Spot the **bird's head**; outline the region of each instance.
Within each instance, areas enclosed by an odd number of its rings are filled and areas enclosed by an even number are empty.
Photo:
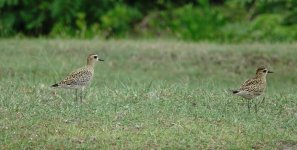
[[[90,54],[87,59],[87,64],[90,65],[94,65],[96,61],[105,61],[103,59],[99,58],[97,54]]]
[[[273,72],[269,70],[265,67],[259,67],[256,72],[256,75],[261,76],[267,77],[265,76],[269,73],[273,73]]]

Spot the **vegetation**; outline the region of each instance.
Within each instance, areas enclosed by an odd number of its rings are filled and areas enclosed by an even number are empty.
[[[0,141],[1,149],[70,149],[74,148],[91,149],[159,149],[163,148],[178,149],[297,149],[297,143],[297,96],[296,92],[297,60],[296,44],[250,44],[222,45],[202,43],[198,44],[175,41],[143,41],[111,40],[107,41],[89,40],[44,40],[40,39],[30,40],[7,39],[0,41]],[[71,71],[85,63],[85,57],[92,52],[97,53],[106,60],[96,65],[95,77],[87,93],[83,104],[79,104],[74,99],[74,93],[70,90],[56,90],[57,96],[53,94],[54,90],[49,87],[53,83],[59,81]],[[226,90],[238,87],[242,81],[254,75],[256,66],[261,64],[268,64],[275,73],[268,76],[268,88],[265,95],[266,99],[261,105],[257,113],[248,113],[245,101],[239,97],[231,96]],[[262,98],[254,101],[259,102]]]
[[[136,1],[122,0],[62,0],[45,0],[41,1],[23,0],[0,0],[0,36],[5,37],[20,35],[31,36],[64,37],[89,38],[97,37],[106,38],[141,37],[147,38],[164,37],[198,41],[202,40],[217,41],[229,41],[233,42],[248,41],[295,41],[297,38],[297,0],[231,0],[187,0],[183,1],[177,0],[157,0],[153,1],[149,0]]]

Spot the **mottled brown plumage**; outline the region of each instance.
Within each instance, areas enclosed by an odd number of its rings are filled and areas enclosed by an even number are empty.
[[[96,54],[90,54],[87,59],[87,65],[72,72],[64,79],[60,82],[56,84],[52,85],[52,87],[65,88],[76,89],[76,94],[78,89],[82,90],[81,91],[81,94],[80,99],[82,102],[82,92],[85,87],[89,84],[93,77],[94,71],[94,66],[96,61],[103,61],[101,58],[100,60]],[[76,100],[77,98],[77,93],[76,95]]]
[[[94,69],[92,68],[84,67],[79,69],[78,69],[68,75],[67,77],[57,84],[59,86],[57,87],[65,88],[69,88],[78,89],[89,84],[93,77],[94,71]]]
[[[261,67],[257,69],[256,74],[253,78],[250,79],[245,81],[241,86],[240,88],[236,90],[232,90],[233,95],[234,94],[242,97],[249,100],[259,96],[262,95],[266,88],[267,83],[266,81],[266,77],[268,73],[273,73],[267,69],[268,68],[262,67]],[[249,105],[248,103],[248,107],[250,107]]]

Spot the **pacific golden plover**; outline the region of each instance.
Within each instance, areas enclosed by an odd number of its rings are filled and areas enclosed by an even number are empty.
[[[74,71],[68,75],[65,79],[60,82],[53,85],[51,87],[63,88],[74,89],[76,90],[76,100],[78,100],[78,90],[81,90],[80,95],[80,102],[82,102],[82,97],[84,88],[89,84],[93,77],[94,73],[94,66],[96,61],[104,61],[103,59],[99,59],[98,55],[94,54],[90,54],[87,58],[87,65]]]
[[[264,67],[259,67],[256,72],[256,75],[252,78],[244,82],[239,89],[233,90],[232,91],[233,94],[240,96],[248,100],[248,109],[250,113],[250,100],[261,95],[265,90],[266,86],[266,75],[269,73],[273,73],[273,72]],[[257,112],[257,107],[255,104],[255,108]]]

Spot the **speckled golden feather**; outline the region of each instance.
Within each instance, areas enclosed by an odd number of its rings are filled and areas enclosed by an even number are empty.
[[[93,76],[94,70],[91,68],[85,67],[76,70],[71,73],[63,80],[59,83],[57,84],[60,86],[86,86],[91,80]]]

